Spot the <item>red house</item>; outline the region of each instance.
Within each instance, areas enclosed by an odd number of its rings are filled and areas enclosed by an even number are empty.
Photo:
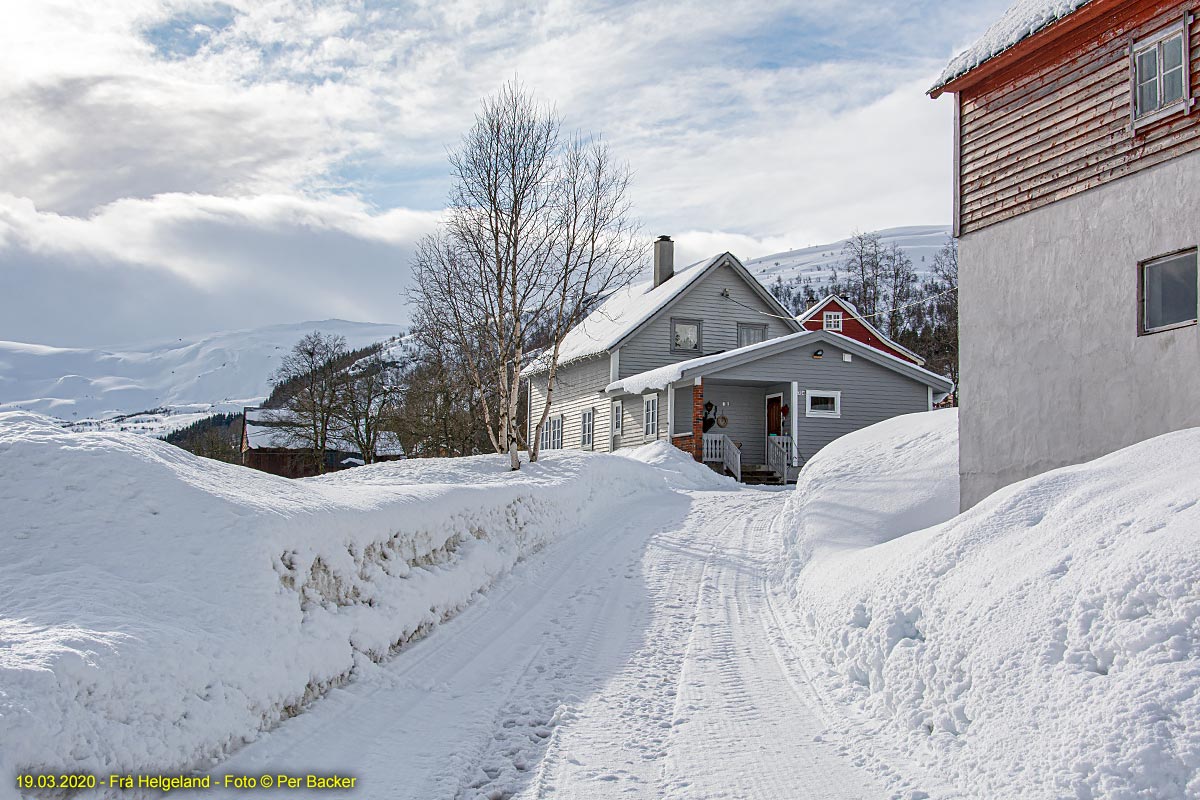
[[[886,353],[919,366],[925,365],[924,359],[886,336],[863,317],[852,303],[836,295],[829,295],[796,319],[803,328],[810,331],[825,330],[835,332]]]

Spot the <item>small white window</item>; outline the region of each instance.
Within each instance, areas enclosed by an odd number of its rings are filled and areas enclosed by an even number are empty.
[[[594,443],[594,409],[588,409],[581,414],[581,448],[587,450],[593,449]]]
[[[840,418],[840,391],[830,391],[808,390],[806,394],[806,417]]]
[[[611,427],[612,435],[617,436],[622,435],[623,425],[623,406],[622,401],[617,400],[612,403],[611,412]]]
[[[1182,103],[1181,108],[1185,107],[1189,92],[1189,63],[1188,42],[1185,25],[1178,24],[1154,37],[1137,43],[1133,49],[1133,100],[1135,121],[1160,116],[1159,112]]]
[[[823,317],[823,330],[839,332],[843,330],[843,312],[824,312]]]
[[[1146,262],[1141,266],[1142,326],[1141,334],[1153,333],[1196,323],[1200,309],[1198,302],[1198,285],[1197,250],[1191,251]]]
[[[644,398],[644,409],[643,413],[644,425],[644,429],[643,433],[646,438],[657,438],[658,428],[658,397],[655,393]]]
[[[766,325],[760,324],[752,324],[740,323],[737,325],[738,345],[739,348],[763,342],[766,338],[767,329]]]
[[[548,418],[543,428],[540,443],[540,449],[545,450],[558,449],[562,449],[563,415],[560,415]]]

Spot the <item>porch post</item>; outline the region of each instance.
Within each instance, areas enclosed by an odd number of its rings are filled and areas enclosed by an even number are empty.
[[[704,400],[702,378],[695,379],[692,391],[692,428],[693,450],[694,459],[698,462],[703,462],[703,455],[704,451],[703,440]]]
[[[669,384],[666,388],[667,394],[668,419],[667,422],[668,435],[667,442],[673,444],[674,442],[674,403],[675,389],[673,384]]]
[[[790,385],[791,394],[790,407],[790,424],[792,445],[790,454],[791,466],[796,467],[798,464],[799,397],[798,382],[792,381]]]

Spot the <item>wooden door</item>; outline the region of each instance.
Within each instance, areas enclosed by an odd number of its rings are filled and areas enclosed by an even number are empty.
[[[776,436],[783,435],[782,422],[782,397],[778,395],[767,397],[766,414],[766,430],[767,436]]]

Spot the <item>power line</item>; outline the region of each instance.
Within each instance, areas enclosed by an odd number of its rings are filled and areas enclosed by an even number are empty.
[[[864,320],[887,314],[893,313],[943,297],[957,291],[957,287],[953,287],[947,290],[904,305],[866,315],[855,313],[858,318]],[[721,295],[726,299],[746,309],[761,315],[778,319],[795,321],[797,317],[776,315],[752,307],[741,302],[734,298],[725,290]]]

